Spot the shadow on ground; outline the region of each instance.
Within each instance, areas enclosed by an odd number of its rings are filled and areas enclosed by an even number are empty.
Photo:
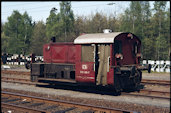
[[[117,92],[112,88],[110,87],[96,86],[91,85],[89,86],[81,84],[65,83],[58,82],[56,83],[52,83],[49,85],[42,85],[38,84],[35,86],[39,87],[50,88],[57,89],[68,90],[82,92],[87,93],[91,93],[105,95],[117,96],[121,95],[121,92],[118,92]],[[134,92],[140,91],[139,90],[144,88],[144,85],[141,84],[141,86],[140,84],[136,90],[135,88],[131,89],[123,90],[122,92],[125,92],[129,93]]]

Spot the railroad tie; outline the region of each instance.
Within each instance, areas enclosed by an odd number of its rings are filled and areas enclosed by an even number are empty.
[[[42,109],[44,110],[53,109],[59,106],[53,105],[51,106],[49,106],[45,108]]]
[[[8,102],[11,102],[19,100],[22,100],[19,98],[14,98],[16,99],[13,99],[2,101],[6,103]]]
[[[64,113],[72,110],[76,108],[77,107],[74,107],[66,109],[53,112],[51,113]]]
[[[20,102],[16,102],[15,104],[17,105],[18,104],[26,104],[31,102],[28,101],[24,101]]]
[[[8,99],[8,97],[1,97],[1,100],[6,99]]]
[[[35,106],[39,106],[44,104],[46,103],[34,103],[28,106],[30,107]]]
[[[90,110],[86,110],[88,111],[84,111],[81,113],[94,113],[96,111]]]

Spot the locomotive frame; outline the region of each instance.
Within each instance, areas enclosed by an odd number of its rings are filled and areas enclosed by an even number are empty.
[[[116,32],[112,33],[107,33],[85,34],[81,35],[74,40],[74,43],[59,43],[53,42],[44,45],[43,49],[44,63],[31,63],[31,80],[34,82],[44,82],[53,83],[60,82],[79,83],[89,85],[95,85],[107,87],[109,86],[117,91],[121,91],[128,88],[136,88],[140,84],[142,77],[142,70],[148,70],[150,73],[151,65],[143,66],[140,65],[141,53],[141,42],[139,38],[131,33]]]

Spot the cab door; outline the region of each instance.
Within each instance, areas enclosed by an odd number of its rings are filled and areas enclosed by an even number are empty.
[[[110,44],[83,44],[85,45],[81,45],[81,54],[80,59],[82,59],[78,62],[76,62],[76,81],[79,82],[86,82],[93,83],[97,85],[103,85],[103,86],[107,85],[107,75],[109,71],[110,59]]]
[[[99,54],[98,55],[99,60],[98,58],[98,64],[99,64],[97,68],[98,68],[97,72],[98,70],[96,77],[97,75],[96,80],[96,85],[103,85],[103,86],[107,85],[107,76],[109,71],[110,59],[110,45],[108,44],[99,44],[98,47],[98,51],[95,51]]]
[[[93,44],[82,44],[80,50],[81,50],[80,57],[76,57],[79,58],[80,58],[80,60],[76,62],[76,81],[78,82],[82,82],[95,83],[95,50],[96,52],[95,47],[95,45]]]

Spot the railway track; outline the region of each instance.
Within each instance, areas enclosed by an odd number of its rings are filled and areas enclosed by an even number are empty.
[[[141,83],[145,84],[156,85],[161,85],[170,86],[170,80],[154,80],[146,79],[142,79]],[[30,72],[19,71],[5,70],[1,70],[1,74],[6,74],[19,76],[23,75],[24,76],[30,76]]]
[[[32,82],[28,79],[16,78],[7,77],[1,76],[1,82],[14,83],[24,84],[29,85],[35,85],[37,84]]]
[[[166,85],[170,86],[170,81],[168,80],[154,80],[146,79],[142,79],[141,83],[155,85]]]
[[[136,113],[136,111],[132,111],[119,109],[106,107],[92,105],[90,104],[83,104],[75,102],[72,102],[55,99],[51,99],[40,97],[26,95],[15,93],[2,91],[1,94],[1,107],[12,110],[11,109],[18,111],[22,111],[32,113],[32,112],[37,113],[74,113]]]
[[[1,80],[13,81],[17,81],[30,82],[30,79],[17,78],[9,77],[1,76]]]
[[[167,100],[170,99],[170,91],[157,91],[146,89],[140,89],[140,91],[139,92],[129,93],[122,93],[122,95],[134,96],[138,96],[152,98],[167,99]],[[48,85],[45,83],[34,83],[30,81],[30,79],[19,78],[15,78],[9,77],[1,76],[1,81],[5,82],[16,83],[22,84],[33,85],[39,84],[44,85]],[[144,84],[156,84],[165,85],[169,85],[170,88],[170,81],[157,80],[153,80],[143,79],[142,82]],[[18,75],[22,75],[26,76],[30,74],[30,72],[13,71],[12,71],[3,71],[0,73],[7,74],[14,74],[20,76]]]
[[[21,71],[7,70],[1,70],[1,74],[5,74],[14,75],[26,75],[30,76],[30,72]]]
[[[122,92],[122,94],[120,95],[133,96],[139,97],[152,98],[162,99],[169,100],[170,98],[170,91],[158,91],[147,89],[141,89],[138,91],[136,91],[128,93],[126,92]],[[29,81],[31,80],[27,79],[11,78],[6,77],[2,77],[1,80],[3,82],[16,83],[30,85],[37,85],[35,84],[44,85],[49,85],[46,83],[34,83]]]
[[[170,99],[170,92],[166,91],[157,91],[146,89],[141,89],[140,91],[136,92],[127,93],[123,92],[122,95],[129,96],[142,97],[154,99],[159,99],[164,100],[162,99],[167,100],[169,101]]]

